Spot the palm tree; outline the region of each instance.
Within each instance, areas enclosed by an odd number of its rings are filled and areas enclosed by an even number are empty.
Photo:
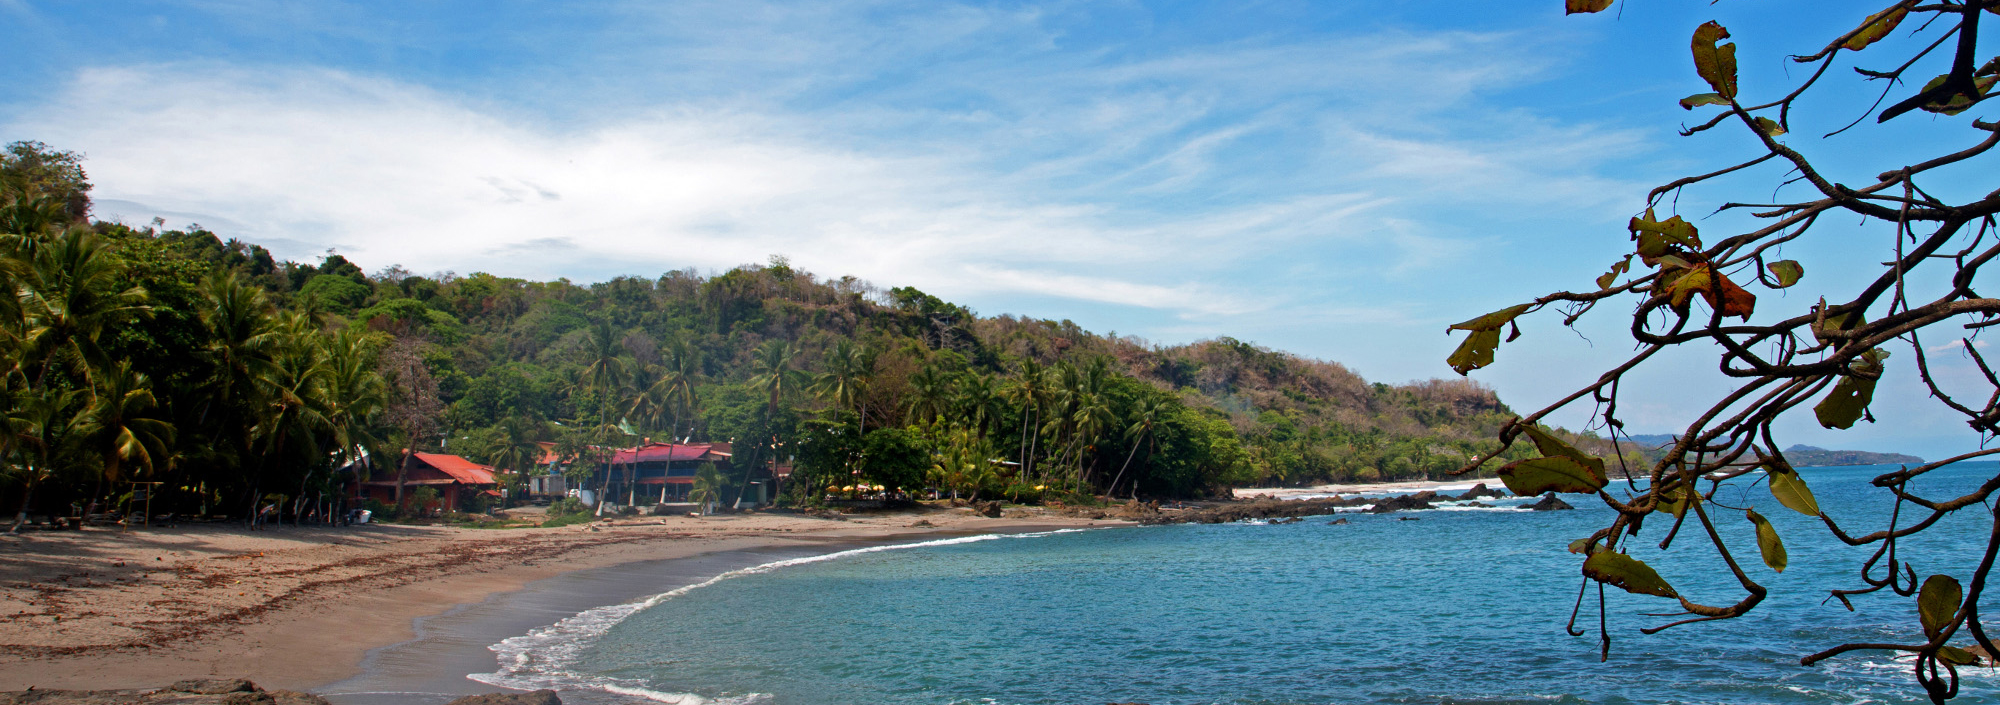
[[[88,394],[83,390],[59,389],[31,390],[7,418],[9,429],[16,436],[22,462],[16,471],[24,485],[21,501],[11,531],[17,533],[25,523],[34,491],[41,482],[53,476],[59,460],[79,442]]]
[[[86,379],[105,363],[97,340],[104,331],[148,311],[145,290],[139,287],[118,288],[123,266],[96,235],[84,228],[74,228],[55,237],[36,249],[29,264],[21,298],[25,315],[24,344],[27,358],[41,361],[33,382],[41,386],[54,363],[65,360]]]
[[[1042,407],[1047,402],[1048,390],[1044,368],[1032,358],[1022,360],[1015,384],[1010,390],[1010,394],[1022,407],[1021,453],[1020,458],[1022,478],[1032,476],[1033,458],[1040,433],[1035,433],[1031,439],[1029,431],[1038,422]]]
[[[696,475],[689,494],[689,501],[698,505],[700,513],[707,515],[710,504],[719,501],[724,481],[723,477],[713,464],[707,464]]]
[[[851,341],[842,339],[826,354],[825,371],[815,376],[811,388],[812,393],[834,406],[855,411],[859,420],[857,436],[865,429],[865,411],[861,405],[871,379],[874,359],[871,352],[857,348]]]
[[[169,449],[176,433],[171,424],[150,414],[157,406],[148,375],[134,370],[130,361],[121,360],[99,373],[93,400],[85,412],[84,433],[102,458],[102,481],[115,483],[123,479],[123,469],[129,464],[147,471],[162,469],[170,463]]]
[[[601,404],[599,422],[609,423],[609,408],[606,400],[618,398],[616,393],[631,375],[627,363],[623,356],[624,350],[616,331],[608,320],[600,320],[591,327],[582,351],[582,366],[578,381],[584,387],[596,393]]]
[[[1114,479],[1107,489],[1107,494],[1115,496],[1115,490],[1123,475],[1130,464],[1140,445],[1139,441],[1142,437],[1147,441],[1149,449],[1149,459],[1155,451],[1154,439],[1151,432],[1165,403],[1157,398],[1141,401],[1135,411],[1134,418],[1125,435],[1132,442],[1132,448]],[[1136,500],[1136,487],[1139,479],[1135,475],[1135,480],[1132,486],[1132,497]]]
[[[952,399],[952,391],[950,380],[947,375],[933,366],[927,366],[908,376],[908,382],[911,392],[907,399],[906,404],[910,413],[918,415],[928,422],[934,421],[949,411]]]
[[[801,389],[808,382],[805,372],[793,368],[795,351],[788,342],[774,340],[765,342],[754,355],[752,363],[754,375],[748,382],[751,386],[764,392],[767,398],[767,413],[774,413],[784,398]]]
[[[993,377],[982,374],[968,375],[961,380],[961,399],[966,422],[983,437],[987,434],[990,428],[999,421],[1006,411],[1004,400]]]
[[[381,447],[384,442],[379,426],[388,401],[387,385],[375,367],[376,341],[358,326],[347,326],[332,336],[322,338],[325,375],[326,417],[330,431],[333,462],[339,466],[357,467],[356,483],[366,481],[358,464],[366,449]]]

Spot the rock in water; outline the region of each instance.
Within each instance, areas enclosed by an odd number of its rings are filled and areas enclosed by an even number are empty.
[[[1436,498],[1435,493],[1425,492],[1412,495],[1405,495],[1387,498],[1375,502],[1373,507],[1366,511],[1372,513],[1385,513],[1403,510],[1420,510],[1433,508],[1427,500]]]
[[[1464,501],[1486,498],[1497,498],[1502,496],[1488,487],[1484,482],[1477,484],[1456,499]]]
[[[451,701],[448,705],[562,705],[555,691],[545,689],[524,693],[505,693],[468,696]]]
[[[1566,510],[1573,510],[1573,507],[1557,497],[1556,492],[1549,492],[1539,501],[1529,507],[1531,509],[1535,511]]]
[[[1350,523],[1348,519],[1344,518],[1338,518],[1333,521],[1329,522],[1329,525],[1346,525]]]

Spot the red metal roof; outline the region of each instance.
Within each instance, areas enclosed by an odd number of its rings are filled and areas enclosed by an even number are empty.
[[[643,485],[684,484],[690,485],[694,483],[694,477],[690,476],[670,476],[668,477],[655,477],[641,478],[636,481],[636,484]]]
[[[450,476],[459,482],[470,485],[488,485],[496,483],[492,468],[454,455],[420,453],[414,453],[418,460]]]
[[[710,444],[679,444],[651,443],[634,449],[627,449],[616,451],[611,462],[615,464],[621,464],[670,461],[675,462],[697,460],[708,454],[711,448]]]

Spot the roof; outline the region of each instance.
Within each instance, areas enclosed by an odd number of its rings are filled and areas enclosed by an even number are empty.
[[[620,450],[615,453],[611,461],[614,464],[622,464],[656,462],[676,462],[698,460],[710,453],[711,444],[682,444],[650,443],[637,448]]]
[[[492,467],[475,463],[459,456],[418,452],[414,454],[418,460],[450,476],[461,483],[471,485],[492,484],[496,483]]]

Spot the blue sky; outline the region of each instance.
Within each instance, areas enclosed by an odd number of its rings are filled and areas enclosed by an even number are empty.
[[[1581,288],[1630,247],[1622,226],[1654,184],[1728,164],[1750,144],[1734,131],[1681,139],[1679,97],[1707,90],[1690,69],[1686,38],[1702,20],[1724,21],[1741,47],[1746,96],[1771,95],[1806,75],[1781,57],[1811,51],[1887,3],[1820,2],[1802,19],[1771,3],[1628,0],[1612,13],[1564,18],[1560,0],[1359,2],[1001,3],[903,2],[61,2],[0,0],[0,23],[15,40],[0,49],[0,139],[35,139],[88,154],[101,218],[199,224],[306,261],[332,247],[371,270],[386,266],[586,281],[690,267],[712,272],[782,254],[820,276],[854,275],[882,286],[912,285],[986,313],[1072,319],[1087,327],[1171,344],[1222,335],[1349,365],[1373,381],[1449,376],[1446,325],[1560,288]],[[1968,142],[1969,119],[1919,116],[1829,139],[1816,137],[1855,117],[1850,101],[1866,92],[1843,62],[1792,140],[1849,182]],[[1475,373],[1518,409],[1533,408],[1590,379],[1632,346],[1609,304],[1572,333],[1544,313],[1492,368]],[[1838,434],[1795,423],[1793,441],[1939,455],[1975,443],[1958,423],[1911,398],[1908,356],[1893,360],[1877,424]],[[1625,405],[1636,432],[1669,432],[1725,388],[1707,351],[1692,351],[1636,376]],[[1885,233],[1829,231],[1787,252],[1808,266],[1806,283],[1761,302],[1773,317],[1852,290],[1841,279],[1885,258]],[[1703,217],[1724,199],[1770,197],[1776,170],[1685,194],[1680,213]],[[1723,215],[1697,222],[1708,232],[1731,232],[1749,221]],[[1911,45],[1906,31],[1874,52]],[[1947,375],[1970,368],[1945,354]]]

